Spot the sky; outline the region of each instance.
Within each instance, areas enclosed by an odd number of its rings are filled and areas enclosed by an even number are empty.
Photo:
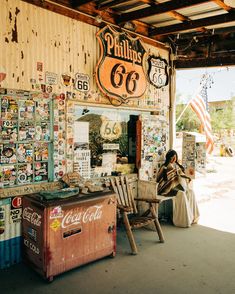
[[[176,77],[176,91],[177,97],[180,93],[180,102],[188,102],[197,92],[200,86],[200,81],[204,73],[211,77],[213,83],[211,83],[211,88],[208,88],[208,101],[212,101],[229,100],[235,95],[235,67],[217,67],[213,68],[182,70],[177,70]]]

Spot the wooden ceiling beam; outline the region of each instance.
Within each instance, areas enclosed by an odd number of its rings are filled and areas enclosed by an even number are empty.
[[[191,21],[191,19],[175,11],[169,11],[171,12],[166,13],[170,16],[176,19],[186,23]],[[202,27],[203,28],[197,28],[197,31],[201,32],[205,32],[207,31],[206,29]]]
[[[153,0],[140,0],[140,2],[151,5],[153,5],[157,4],[157,1]]]
[[[71,5],[73,8],[77,8],[85,4],[87,4],[91,2],[93,2],[96,0],[70,0]]]
[[[185,23],[173,25],[157,28],[151,29],[149,34],[150,36],[159,35],[166,35],[175,33],[179,33],[185,31],[199,28],[213,25],[227,23],[233,21],[235,21],[235,12],[230,12],[230,13],[217,16],[210,17],[196,20]]]
[[[157,4],[154,6],[152,6],[135,11],[123,14],[117,17],[116,21],[118,22],[116,23],[120,23],[137,19],[142,19],[140,18],[156,15],[176,10],[183,8],[189,7],[195,5],[201,4],[207,2],[209,2],[209,0],[175,0],[173,1],[169,1],[162,3]]]
[[[177,12],[178,11],[170,11],[166,13],[169,15],[169,16],[182,22],[186,22],[191,21],[189,20],[191,19],[186,16],[182,14]],[[142,0],[139,2],[147,3],[153,6],[157,6],[155,5],[159,4],[159,1],[147,0]],[[198,28],[197,31],[201,32],[205,32],[208,31],[204,28]]]
[[[221,35],[225,33],[227,34],[235,32],[235,26],[228,26],[230,27],[218,28],[213,30],[209,30],[205,33],[199,33],[201,32],[195,33],[185,33],[181,35],[180,36],[179,40],[189,40],[193,38],[194,35],[197,39],[209,37],[208,38],[212,36]],[[166,39],[166,36],[165,37]]]
[[[47,0],[42,1],[34,0],[20,0],[22,1],[42,8],[61,15],[74,19],[78,21],[81,21],[94,26],[99,27],[102,25],[96,21],[95,17],[98,13],[98,11],[94,9],[94,3],[91,3],[91,2],[87,5],[81,6],[78,11],[75,7],[71,7],[71,1],[67,0],[67,5],[63,4],[66,2],[63,0],[51,0],[47,1]],[[105,12],[104,15],[105,19],[110,22],[110,23],[115,24],[114,20],[109,14]]]
[[[230,11],[232,8],[224,3],[222,0],[213,0],[213,2],[214,2],[219,6],[225,10],[228,11]]]
[[[174,66],[175,64],[176,69],[181,69],[200,68],[208,67],[227,66],[234,66],[235,62],[235,51],[233,54],[229,53],[231,54],[220,56],[214,57],[200,58],[196,58],[181,60],[179,59],[174,61]]]
[[[187,22],[191,20],[191,19],[182,14],[177,12],[178,11],[170,11],[166,13],[169,15],[169,16],[182,22]],[[145,0],[141,0],[141,2],[146,3],[146,1],[151,5],[154,6],[160,3],[159,2],[159,1]],[[208,31],[204,28],[198,28],[197,30],[200,32],[205,32]]]
[[[97,9],[102,10],[107,9],[113,6],[115,6],[122,3],[126,2],[126,0],[116,0],[102,4],[101,2],[101,4],[97,4]]]

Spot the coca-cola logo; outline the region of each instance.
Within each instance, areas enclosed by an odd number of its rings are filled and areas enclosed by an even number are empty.
[[[66,228],[70,226],[79,224],[84,223],[92,222],[101,219],[102,215],[102,205],[98,206],[99,205],[95,205],[88,208],[84,211],[80,211],[77,209],[73,209],[68,211],[64,217],[62,221],[62,228]]]
[[[31,208],[30,207],[26,207],[25,209],[24,207],[23,214],[23,219],[27,220],[27,221],[36,226],[40,227],[41,225],[41,220],[42,216],[40,215]]]

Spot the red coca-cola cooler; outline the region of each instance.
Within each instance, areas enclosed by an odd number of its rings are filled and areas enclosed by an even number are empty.
[[[116,250],[116,197],[114,193],[107,192],[105,193],[95,193],[89,196],[76,196],[64,199],[54,200],[42,200],[40,194],[35,194],[23,197],[22,231],[23,243],[23,260],[30,265],[41,275],[48,280],[52,281],[54,276],[73,268],[101,258],[107,256],[115,256]]]

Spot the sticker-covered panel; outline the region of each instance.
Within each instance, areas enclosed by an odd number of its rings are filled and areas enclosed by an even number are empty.
[[[23,256],[24,260],[29,261],[37,268],[42,272],[44,271],[44,253],[46,249],[44,246],[44,212],[43,208],[39,206],[35,206],[27,197],[24,197],[23,200],[22,224],[23,251]]]
[[[164,117],[160,116],[156,116],[150,115],[152,116],[141,116],[141,126],[139,142],[140,148],[138,145],[138,150],[140,158],[140,165],[139,176],[140,180],[156,181],[156,177],[159,167],[163,163],[165,154],[169,145],[169,125],[167,121]]]
[[[36,93],[24,91],[7,89],[1,89],[0,96],[0,183],[2,188],[33,183],[39,183],[51,180],[51,173],[49,164],[50,160],[51,141],[53,137],[52,128],[52,116],[51,112],[52,96],[40,93]]]
[[[12,198],[7,198],[0,201],[0,269],[8,267],[16,263],[20,262],[21,258],[21,228],[22,206],[22,197],[14,197]]]

